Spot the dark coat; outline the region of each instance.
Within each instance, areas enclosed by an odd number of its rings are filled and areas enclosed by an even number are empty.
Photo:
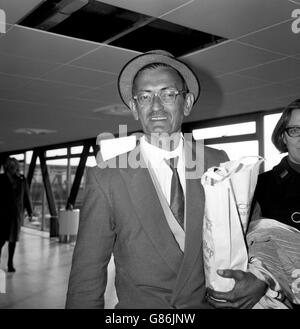
[[[186,180],[186,227],[185,248],[184,255],[175,240],[168,224],[147,168],[110,168],[102,169],[95,167],[88,171],[84,205],[81,211],[78,235],[73,257],[66,304],[66,308],[104,308],[104,295],[107,279],[107,265],[113,251],[116,270],[115,284],[119,302],[116,308],[206,308],[210,307],[205,301],[205,283],[202,250],[202,223],[204,211],[204,192],[199,178]],[[228,160],[226,152],[205,148],[204,155],[205,160],[204,169]]]
[[[287,160],[287,156],[281,160],[282,161],[271,170],[259,175],[255,193],[254,200],[258,202],[261,210],[261,216],[278,220],[283,223],[294,227],[300,230],[300,174],[290,167]],[[294,222],[298,220],[298,223]]]
[[[26,180],[23,176],[17,177],[16,183],[14,187],[6,174],[1,174],[0,177],[0,237],[1,241],[7,241],[14,242],[18,241],[19,234],[22,222],[24,212],[24,208],[26,208],[29,215],[33,214],[32,213],[32,209],[30,201],[29,190]]]

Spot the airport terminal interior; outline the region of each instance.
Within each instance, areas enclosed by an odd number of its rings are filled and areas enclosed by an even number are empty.
[[[183,132],[192,134],[195,139],[203,140],[205,145],[224,150],[232,160],[247,156],[261,156],[264,160],[260,172],[271,169],[286,154],[280,154],[271,143],[271,134],[284,108],[299,96],[300,84],[300,1],[286,0],[80,0],[0,0],[0,171],[3,172],[3,162],[8,156],[17,159],[30,188],[33,211],[31,221],[25,212],[14,262],[16,273],[7,272],[7,244],[3,247],[0,266],[6,277],[5,292],[0,293],[0,309],[63,309],[65,305],[67,286],[86,181],[86,172],[98,163],[100,136],[124,137],[141,131],[139,123],[133,119],[129,110],[122,102],[117,89],[118,74],[126,62],[141,53],[155,49],[165,49],[192,67],[201,83],[201,93],[192,113],[183,123]],[[114,261],[112,256],[108,269],[108,283],[105,295],[105,308],[113,308],[117,301],[114,285]],[[71,221],[64,227],[61,221],[70,215]]]

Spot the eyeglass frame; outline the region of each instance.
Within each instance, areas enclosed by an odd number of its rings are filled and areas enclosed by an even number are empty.
[[[152,104],[153,100],[155,96],[158,96],[160,100],[163,105],[171,105],[175,104],[176,98],[177,96],[181,94],[188,93],[188,91],[186,90],[178,90],[171,88],[167,88],[154,92],[142,91],[133,96],[133,99],[141,106],[146,106]],[[161,95],[162,92],[166,92],[167,91],[173,91],[175,94],[174,101],[171,103],[167,103],[162,100]],[[138,94],[142,94],[140,93],[149,93],[150,96],[151,94],[151,99],[149,103],[147,104],[140,104],[139,100],[138,99]]]
[[[300,137],[300,126],[289,126],[291,127],[286,127],[284,130],[287,134],[289,137],[295,138]],[[299,135],[295,136],[291,136],[289,130],[293,128],[298,128],[299,130]]]

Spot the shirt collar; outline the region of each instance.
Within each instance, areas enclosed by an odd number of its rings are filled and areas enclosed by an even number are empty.
[[[183,137],[181,133],[181,137],[179,141],[179,146],[178,144],[177,148],[172,151],[168,151],[154,146],[148,142],[144,135],[141,139],[140,142],[142,152],[145,157],[151,164],[152,165],[157,165],[164,161],[176,156],[182,157],[183,153]]]

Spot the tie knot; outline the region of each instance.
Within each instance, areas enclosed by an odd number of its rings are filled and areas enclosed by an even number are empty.
[[[179,157],[178,156],[165,160],[168,165],[169,165],[172,170],[176,169],[178,164]]]

